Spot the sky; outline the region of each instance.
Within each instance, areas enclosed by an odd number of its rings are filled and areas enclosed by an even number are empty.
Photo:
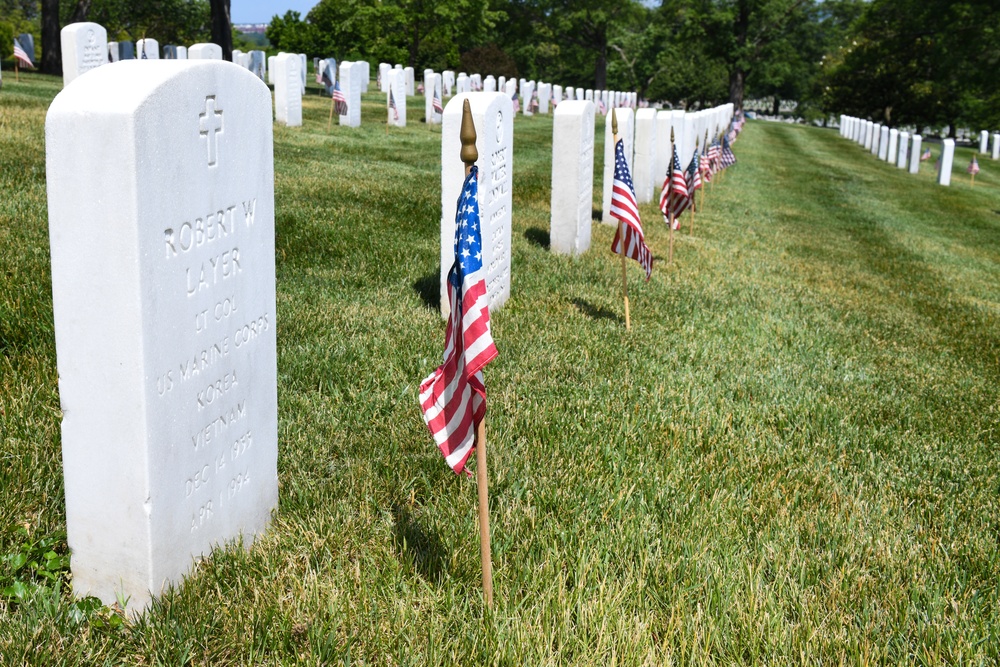
[[[269,23],[274,15],[282,16],[289,10],[298,11],[304,17],[313,6],[317,4],[318,0],[231,0],[230,13],[231,20],[234,24],[251,23]]]

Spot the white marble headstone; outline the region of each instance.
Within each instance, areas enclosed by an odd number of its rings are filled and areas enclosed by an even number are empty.
[[[441,75],[437,74],[432,71],[425,72],[425,122],[429,124],[440,124],[441,120],[441,113],[437,112],[433,109],[434,92],[437,91],[438,98],[443,107]]]
[[[992,134],[992,149],[991,158],[995,160],[1000,158],[1000,134]]]
[[[276,57],[274,93],[275,101],[275,117],[278,122],[288,126],[302,126],[302,101],[300,81],[300,60],[297,54],[281,53]]]
[[[945,186],[950,185],[951,175],[954,157],[955,141],[949,138],[943,140],[942,147],[942,153],[940,159],[940,165],[938,173],[938,184]]]
[[[897,157],[898,150],[897,149],[899,131],[894,128],[889,130],[888,143],[886,154],[884,159],[888,162],[893,162]]]
[[[466,171],[460,157],[461,144],[459,136],[464,98],[469,100],[477,134],[479,202],[482,228],[483,265],[486,270],[487,291],[490,310],[494,312],[504,304],[510,295],[511,262],[513,156],[513,116],[509,97],[502,93],[481,93],[460,94],[446,104],[442,124],[442,173],[441,263],[440,286],[442,315],[447,318],[450,309],[446,289],[447,274],[454,260],[454,244],[456,207]]]
[[[921,151],[922,147],[922,137],[918,134],[914,134],[912,137],[912,145],[910,153],[909,173],[916,174],[919,172]]]
[[[176,48],[177,52],[176,59],[183,60],[188,59],[188,47],[178,45]]]
[[[156,60],[160,59],[159,44],[157,40],[150,38],[136,40],[136,59]]]
[[[896,162],[896,166],[901,169],[905,169],[907,165],[908,146],[910,137],[909,133],[905,131],[900,131],[898,137],[898,145]]]
[[[483,85],[483,92],[496,92],[497,88],[496,78],[492,75],[487,75],[484,80]]]
[[[364,64],[360,62],[341,62],[339,66],[339,80],[341,91],[345,97],[347,105],[347,113],[338,116],[340,126],[359,127],[361,123],[361,96],[364,86]]]
[[[405,86],[405,77],[404,72],[400,69],[391,69],[388,76],[392,98],[392,101],[395,106],[395,111],[389,107],[389,101],[390,97],[387,93],[387,118],[389,125],[401,127],[406,127],[407,113]]]
[[[653,200],[656,182],[657,129],[655,109],[647,108],[635,111],[635,121],[634,170],[632,174],[637,203],[647,203]]]
[[[453,95],[456,79],[454,71],[449,70],[445,70],[442,74],[443,91],[446,97],[450,97]]]
[[[85,72],[108,63],[108,46],[106,29],[97,23],[87,22],[69,24],[62,29],[60,35],[63,68],[64,86],[68,84]]]
[[[222,60],[222,47],[213,43],[199,43],[191,46],[188,50],[188,59],[194,60],[197,59],[205,59]]]
[[[381,86],[381,93],[388,93],[389,89],[389,74],[392,70],[391,65],[387,63],[379,63],[379,79]]]
[[[539,83],[538,91],[539,103],[538,114],[545,115],[549,113],[549,107],[551,99],[552,85],[549,83]]]
[[[97,68],[62,91],[50,106],[46,122],[46,165],[54,316],[62,423],[62,445],[68,543],[72,553],[72,583],[75,596],[93,595],[110,605],[122,594],[137,611],[217,546],[240,539],[247,545],[266,528],[278,500],[274,214],[271,103],[268,86],[245,70],[225,61],[159,60]]]
[[[593,178],[595,127],[595,106],[591,101],[569,101],[556,107],[553,117],[552,179],[550,231],[550,250],[557,254],[580,255],[590,248],[593,199]]]
[[[880,129],[879,141],[877,154],[879,159],[884,161],[888,159],[890,132],[888,126],[882,126]]]
[[[987,149],[989,137],[988,131],[982,130],[980,136],[979,153],[983,154],[987,153]]]
[[[602,222],[608,224],[617,224],[617,220],[610,215],[612,190],[615,162],[615,147],[612,141],[612,113],[609,112],[605,118],[604,161],[602,192]],[[616,112],[619,133],[618,138],[623,141],[623,148],[630,173],[634,173],[633,157],[634,153],[634,112],[630,109],[618,108]]]
[[[415,75],[413,67],[406,67],[404,70],[404,82],[406,95],[411,96],[415,96]]]

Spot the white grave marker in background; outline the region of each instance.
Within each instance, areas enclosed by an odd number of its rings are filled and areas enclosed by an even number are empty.
[[[949,138],[944,140],[942,144],[942,153],[940,159],[940,167],[938,173],[938,184],[945,186],[950,185],[951,174],[954,156],[955,141]]]
[[[993,160],[1000,159],[1000,134],[992,134],[992,151],[991,156]]]
[[[897,156],[898,129],[889,129],[888,145],[884,159],[888,162],[893,162]]]
[[[168,584],[174,584],[215,547],[240,538],[247,545],[267,527],[278,498],[273,164],[270,93],[263,82],[228,62],[160,60],[99,67],[63,90],[50,105],[46,122],[46,165],[54,315],[60,395],[68,545],[72,551],[72,589],[77,596],[94,595],[110,606],[121,594],[132,610],[141,609]]]
[[[276,58],[276,67],[274,92],[275,102],[275,117],[278,122],[288,126],[302,126],[302,102],[300,80],[300,60],[297,54],[281,53]]]
[[[490,311],[500,308],[510,295],[513,161],[513,115],[509,97],[502,93],[480,93],[459,94],[447,103],[442,122],[442,199],[440,275],[441,313],[448,317],[450,306],[446,289],[447,274],[454,260],[455,217],[458,198],[464,181],[465,167],[460,158],[460,134],[463,100],[469,99],[477,134],[479,203],[482,228],[483,266],[486,271],[487,291]]]
[[[655,176],[657,149],[657,142],[656,109],[646,108],[635,111],[634,171],[632,175],[637,203],[647,203],[652,201],[656,184]]]
[[[980,136],[979,153],[983,154],[987,153],[987,147],[988,143],[989,135],[988,131],[982,130]]]
[[[222,60],[222,47],[213,43],[199,43],[191,46],[188,50],[188,59],[194,60],[199,59],[203,59]]]
[[[136,59],[156,60],[160,59],[159,45],[157,40],[149,38],[136,40]]]
[[[361,96],[364,86],[363,78],[365,69],[363,63],[357,62],[341,62],[339,66],[339,77],[341,90],[345,97],[347,105],[347,114],[338,116],[340,126],[359,127],[361,123]]]
[[[908,132],[903,131],[899,133],[897,159],[896,164],[899,169],[906,169],[906,164],[908,152],[908,145],[910,136]]]
[[[912,147],[910,153],[909,173],[914,174],[919,173],[922,138],[920,134],[914,134],[912,137]]]
[[[105,28],[97,23],[88,22],[72,23],[62,28],[60,35],[64,82],[64,87],[82,74],[97,67],[108,63],[108,52],[107,33]]]
[[[395,111],[388,107],[389,101],[389,96],[387,93],[387,118],[389,125],[401,127],[406,127],[407,111],[405,89],[405,77],[404,72],[400,69],[391,69],[388,76],[390,88],[392,96],[392,101],[395,106]]]
[[[591,102],[568,101],[557,106],[553,115],[552,181],[550,231],[550,250],[557,254],[580,255],[590,248],[593,198],[593,177],[595,129],[595,105]]]

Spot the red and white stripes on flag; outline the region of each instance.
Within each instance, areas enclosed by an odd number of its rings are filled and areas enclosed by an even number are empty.
[[[638,262],[645,269],[647,281],[651,274],[653,257],[645,242],[631,177],[624,154],[623,141],[619,138],[615,150],[615,167],[610,210],[610,215],[622,222],[615,234],[611,250],[617,254],[621,254],[622,240],[620,232],[624,232],[625,255]]]
[[[673,152],[672,160],[664,182],[660,200],[660,209],[664,216],[664,220],[669,223],[669,215],[673,215],[674,221],[673,225],[675,230],[680,228],[680,215],[691,203],[684,172],[681,166],[675,145]]]
[[[19,61],[22,66],[34,69],[33,63],[16,38],[14,40],[14,56],[17,61]]]
[[[486,410],[486,393],[482,370],[497,354],[490,330],[488,300],[482,256],[481,230],[478,201],[478,169],[474,167],[466,180],[458,203],[456,219],[455,260],[449,272],[447,286],[451,311],[446,331],[444,363],[420,384],[419,397],[424,419],[447,463],[457,473],[461,473],[476,444],[476,427],[483,420]]]

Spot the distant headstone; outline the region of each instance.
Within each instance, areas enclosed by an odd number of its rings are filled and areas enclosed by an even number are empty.
[[[301,93],[304,97],[306,90],[306,86],[308,74],[307,62],[308,64],[307,55],[301,52],[298,56],[300,61],[301,84],[300,89]],[[268,63],[268,70],[270,67],[270,63]]]
[[[290,127],[302,125],[302,101],[300,81],[300,61],[297,54],[281,53],[276,58],[276,68],[274,89],[275,107],[275,117],[278,122]]]
[[[414,68],[410,67],[403,68],[404,74],[405,80],[404,80],[406,95],[411,96],[415,96],[415,91]]]
[[[899,131],[894,128],[889,130],[888,143],[885,160],[890,163],[897,159],[897,147]]]
[[[364,86],[364,79],[365,68],[362,62],[341,62],[339,72],[341,90],[345,97],[347,105],[347,113],[339,116],[339,125],[357,128],[361,125],[361,97]]]
[[[177,60],[177,46],[168,44],[162,47],[163,59],[168,59]]]
[[[267,83],[274,85],[275,81],[275,77],[274,75],[276,64],[276,60],[277,56],[268,56],[267,61]]]
[[[496,92],[497,88],[497,84],[496,79],[493,75],[487,75],[484,80],[483,85],[483,92]]]
[[[160,60],[159,45],[157,40],[149,38],[137,40],[136,45],[137,58],[143,60]]]
[[[657,144],[656,110],[651,108],[646,108],[635,111],[635,133],[633,182],[637,203],[647,203],[653,200],[656,183],[655,170],[656,166]]]
[[[433,101],[436,91],[439,102],[443,108],[443,101],[441,77],[442,76],[430,70],[425,76],[425,122],[428,124],[441,124],[441,113],[434,110],[433,105]]]
[[[369,89],[370,83],[370,63],[366,60],[360,61],[362,74],[363,88],[363,93],[367,93]]]
[[[988,131],[982,130],[980,136],[979,153],[983,154],[987,153],[987,149],[989,137]]]
[[[544,115],[549,113],[549,108],[551,100],[552,86],[550,83],[539,83],[538,92],[539,104],[538,113]]]
[[[64,86],[70,83],[81,74],[107,63],[108,59],[108,46],[106,29],[97,23],[87,22],[69,24],[62,29],[60,35],[63,68]]]
[[[889,147],[889,137],[890,131],[888,126],[882,126],[880,129],[879,141],[877,154],[879,159],[884,161],[888,159],[887,155]]]
[[[563,90],[561,85],[555,84],[552,87],[552,105],[556,106],[563,100],[562,94]]]
[[[456,91],[458,95],[465,92],[471,92],[471,82],[467,75],[463,73],[457,77],[456,86]]]
[[[529,81],[525,83],[523,90],[524,90],[521,102],[522,109],[524,116],[533,116],[534,114],[531,104],[532,97],[535,91],[534,88],[535,84],[534,81]]]
[[[188,47],[178,45],[176,48],[176,58],[179,60],[188,60]]]
[[[993,160],[1000,159],[1000,134],[992,134],[992,151],[991,156]]]
[[[265,52],[260,50],[254,50],[249,52],[250,61],[248,70],[263,81],[267,81],[267,64]],[[299,77],[301,80],[301,72]],[[296,54],[296,59],[299,59]],[[301,97],[301,89],[300,94]]]
[[[942,141],[942,153],[940,159],[940,165],[938,173],[938,185],[950,186],[951,174],[953,164],[955,144],[955,140],[949,138]]]
[[[617,220],[611,217],[610,210],[615,161],[615,147],[612,141],[612,114],[609,112],[605,119],[604,162],[602,190],[602,222],[608,224],[617,224]],[[623,146],[630,173],[634,173],[633,159],[634,151],[634,115],[631,109],[620,108],[616,111],[619,133],[618,138],[623,141]]]
[[[517,90],[518,81],[512,79],[506,82],[505,93],[511,106],[511,109],[513,113],[513,97]],[[518,105],[523,111],[523,103],[519,98]]]
[[[450,97],[452,96],[456,81],[455,72],[448,70],[442,71],[442,83],[445,96]]]
[[[449,101],[445,108],[442,125],[441,245],[440,266],[441,311],[444,317],[448,316],[450,307],[446,289],[447,274],[454,260],[454,249],[456,206],[464,180],[464,166],[460,158],[461,143],[459,136],[464,98],[469,100],[477,134],[479,203],[482,229],[483,266],[486,271],[487,293],[490,310],[494,311],[502,306],[510,296],[513,162],[513,116],[509,99],[504,93],[482,93],[461,94]]]
[[[573,101],[558,105],[553,115],[552,181],[550,231],[550,250],[557,254],[580,255],[590,248],[593,199],[593,182],[595,115],[595,105],[589,101]]]
[[[232,55],[232,62],[235,64],[240,65],[242,59],[243,51],[239,49],[232,49],[231,53]]]
[[[188,48],[188,59],[200,59],[223,60],[223,55],[221,46],[213,43],[197,43]]]
[[[905,131],[900,131],[898,138],[898,146],[896,162],[896,166],[901,169],[905,169],[907,165],[908,147],[910,135]]]
[[[864,147],[867,151],[871,149],[874,138],[874,123],[871,121],[866,121]]]
[[[909,173],[916,174],[919,172],[922,138],[920,134],[914,134],[912,137],[912,145],[910,153]]]
[[[389,78],[391,93],[391,98],[395,108],[387,108],[387,118],[390,126],[406,127],[407,112],[405,89],[405,76],[402,70],[392,69],[389,73]],[[387,95],[387,106],[389,102],[389,95]]]
[[[248,73],[223,62],[159,61],[97,68],[63,90],[50,105],[46,122],[46,164],[54,317],[62,424],[62,451],[68,544],[72,552],[72,587],[76,596],[95,595],[108,605],[125,598],[130,610],[140,610],[216,547],[238,539],[247,545],[266,528],[278,500],[273,167],[270,98],[267,87]]]
[[[381,84],[381,93],[388,93],[389,89],[389,74],[392,70],[391,65],[387,63],[379,63],[379,80]]]
[[[115,41],[108,41],[108,62],[118,62],[120,59],[120,52],[119,43]]]

